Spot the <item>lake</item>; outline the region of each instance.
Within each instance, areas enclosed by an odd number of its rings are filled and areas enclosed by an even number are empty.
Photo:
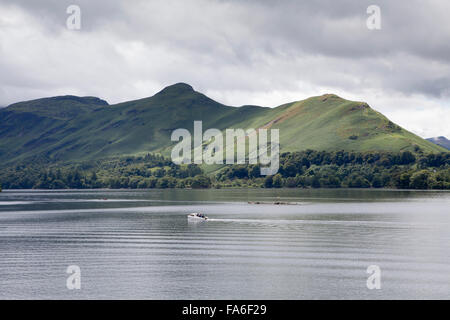
[[[0,299],[7,299],[450,299],[450,192],[426,191],[323,189],[277,189],[167,190],[5,190],[0,193]],[[81,273],[81,290],[69,290],[66,286],[69,265],[79,266]],[[369,290],[366,284],[369,275],[367,268],[371,265],[379,266],[381,289]],[[200,212],[210,217],[208,222],[188,223],[187,213]],[[290,204],[273,205],[274,200]],[[256,200],[263,204],[248,204]]]

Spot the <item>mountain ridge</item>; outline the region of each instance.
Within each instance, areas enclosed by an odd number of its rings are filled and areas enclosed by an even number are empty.
[[[333,94],[326,94],[284,104],[274,108],[246,105],[238,107],[224,105],[195,90],[192,86],[185,83],[177,83],[163,89],[150,97],[110,105],[104,100],[94,97],[59,96],[19,102],[0,110],[0,160],[6,163],[31,159],[39,155],[53,161],[70,161],[142,154],[153,152],[169,155],[174,142],[170,141],[170,133],[177,128],[185,128],[193,132],[193,121],[203,120],[203,130],[214,128],[222,130],[229,128],[276,128],[280,130],[281,151],[296,151],[308,149],[322,150],[377,151],[399,151],[420,149],[426,152],[441,152],[445,149],[421,138],[395,124],[364,102],[350,101]]]
[[[431,142],[442,147],[448,149],[446,150],[450,150],[450,140],[443,136],[439,136],[437,137],[427,138],[426,140]]]

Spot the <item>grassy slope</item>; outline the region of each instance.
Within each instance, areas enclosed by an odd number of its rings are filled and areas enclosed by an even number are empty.
[[[117,155],[145,153],[162,149],[172,144],[170,138],[172,131],[178,128],[186,128],[193,132],[193,120],[203,120],[204,127],[214,127],[216,122],[220,122],[220,118],[235,110],[233,108],[222,105],[187,87],[179,86],[167,88],[153,97],[114,105],[108,110],[98,110],[93,118],[88,115],[71,122],[70,127],[77,128],[82,123],[83,131],[79,130],[68,136],[62,138],[58,144],[51,146],[51,153],[58,157],[84,159],[104,157]],[[74,149],[72,141],[77,143]]]
[[[68,134],[65,130],[70,120],[81,117],[86,114],[90,114],[95,110],[99,108],[104,108],[108,105],[106,101],[91,97],[62,96],[22,102],[10,105],[6,108],[0,110],[0,159],[12,161],[41,152],[44,146],[57,142],[61,134]]]
[[[103,158],[113,156],[144,154],[148,152],[160,152],[168,156],[174,143],[170,142],[170,133],[177,128],[186,128],[193,134],[193,120],[202,120],[204,129],[211,128],[258,128],[263,127],[280,128],[281,151],[293,151],[306,149],[327,150],[354,150],[358,151],[377,150],[395,151],[413,149],[415,144],[427,152],[438,152],[446,150],[399,127],[364,103],[347,101],[334,95],[325,95],[283,105],[273,109],[254,106],[246,106],[238,108],[222,105],[195,91],[187,84],[177,84],[166,88],[152,97],[118,104],[107,107],[103,100],[92,98],[62,97],[46,99],[16,104],[0,111],[0,160],[12,162],[38,154],[46,155],[55,160],[72,161]],[[350,136],[358,137],[353,141]]]
[[[7,110],[16,113],[29,113],[48,118],[66,121],[87,113],[98,108],[103,107],[109,104],[105,101],[95,97],[60,96],[56,97],[45,98],[21,102],[10,105]]]
[[[440,152],[442,149],[392,123],[385,117],[362,102],[354,102],[345,100],[335,95],[323,95],[290,104],[278,117],[276,121],[271,127],[280,129],[280,141],[283,151],[292,151],[308,149],[325,150],[353,150],[358,151],[381,150],[389,151],[414,150],[414,144],[420,147],[427,152]]]

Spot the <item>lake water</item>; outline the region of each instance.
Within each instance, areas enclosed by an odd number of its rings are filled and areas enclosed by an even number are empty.
[[[378,190],[310,190],[228,189],[224,190],[68,190],[61,191],[31,190],[16,191],[7,190],[0,193],[0,299],[82,299],[403,299],[450,299],[450,192]],[[81,268],[81,290],[66,289],[67,268],[71,264]],[[369,290],[366,285],[369,265],[378,265],[381,271],[381,289]],[[210,222],[188,223],[186,215],[191,212],[200,212],[210,217]],[[283,201],[297,203],[284,205],[251,204],[247,201]]]

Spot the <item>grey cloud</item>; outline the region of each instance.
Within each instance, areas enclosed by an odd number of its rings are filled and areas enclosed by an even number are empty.
[[[212,67],[223,65],[241,65],[245,69],[257,68],[262,54],[274,60],[291,59],[318,55],[335,59],[343,59],[334,66],[344,72],[345,64],[349,59],[360,63],[356,77],[379,77],[377,70],[383,68],[383,60],[390,60],[397,65],[396,70],[405,70],[404,65],[410,65],[407,56],[419,60],[425,65],[433,61],[438,61],[447,68],[450,64],[450,29],[447,22],[446,12],[450,9],[447,1],[434,1],[426,7],[422,1],[411,1],[407,3],[396,1],[377,1],[382,11],[382,31],[371,31],[366,28],[366,9],[373,1],[328,1],[286,1],[282,3],[253,1],[186,1],[177,5],[173,2],[155,3],[140,3],[136,6],[130,5],[123,13],[126,24],[120,21],[117,30],[121,37],[145,42],[150,46],[158,44],[192,57],[193,61],[211,62]],[[420,87],[418,83],[427,84],[431,81],[415,81],[410,87],[406,84],[411,83],[409,73],[404,71],[388,75],[395,78],[387,89],[400,91],[407,94],[418,93],[438,96],[447,94],[445,88],[431,88],[427,85]],[[422,70],[422,77],[429,78],[434,77],[433,71]],[[403,54],[406,60],[396,60],[398,54]],[[367,63],[367,59],[373,59],[372,63]]]
[[[82,23],[84,31],[91,31],[100,25],[112,19],[118,19],[125,18],[123,14],[123,6],[127,5],[128,1],[112,0],[93,1],[85,0],[41,0],[37,1],[21,0],[0,0],[0,5],[19,7],[33,15],[46,28],[46,32],[53,33],[57,33],[66,26],[66,21],[68,16],[66,12],[67,8],[71,5],[78,5],[82,10]]]
[[[18,46],[28,36],[0,28],[0,66],[3,71],[0,76],[0,104],[6,104],[36,94],[68,91],[101,96],[111,102],[115,102],[150,94],[162,86],[179,81],[190,82],[201,91],[265,93],[273,91],[300,91],[302,86],[333,89],[358,94],[369,91],[383,92],[387,95],[423,95],[435,98],[449,97],[450,61],[450,25],[447,20],[450,4],[447,0],[423,2],[418,0],[404,1],[378,0],[374,2],[381,7],[382,29],[376,32],[366,29],[366,7],[375,3],[371,0],[273,1],[209,0],[165,1],[96,1],[80,0],[75,2],[82,8],[82,30],[75,35],[68,35],[65,29],[66,9],[73,0],[13,1],[0,0],[0,8],[19,8],[33,18],[42,31],[31,30],[38,39],[35,43],[24,43],[25,52],[4,47],[6,42]],[[67,56],[66,62],[61,56]]]

